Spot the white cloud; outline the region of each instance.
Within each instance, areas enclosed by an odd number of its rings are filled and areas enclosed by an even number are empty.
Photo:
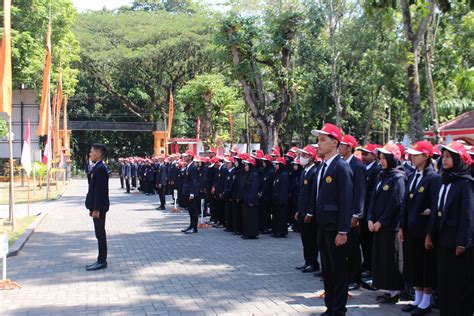
[[[133,1],[129,0],[73,0],[73,2],[75,6],[80,12],[88,10],[101,10],[105,7],[108,9],[115,9],[125,5],[129,4]]]

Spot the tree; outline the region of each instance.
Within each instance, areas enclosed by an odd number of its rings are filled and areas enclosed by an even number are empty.
[[[240,83],[246,103],[250,110],[252,116],[261,130],[261,147],[268,152],[272,146],[279,143],[279,132],[283,122],[287,119],[289,107],[293,104],[297,87],[293,59],[297,35],[303,18],[301,5],[299,1],[286,0],[268,1],[263,17],[245,17],[235,13],[229,14],[221,23],[220,37],[218,41],[227,51],[228,61],[233,65],[233,75]]]

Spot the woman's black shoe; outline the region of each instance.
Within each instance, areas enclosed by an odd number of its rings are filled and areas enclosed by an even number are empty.
[[[403,313],[404,312],[405,312],[409,313],[416,309],[417,307],[417,306],[410,304],[407,305],[402,308]]]

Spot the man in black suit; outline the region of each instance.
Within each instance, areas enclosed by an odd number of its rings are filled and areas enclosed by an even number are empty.
[[[312,214],[315,218],[318,225],[318,245],[321,257],[325,296],[326,312],[322,315],[345,315],[348,292],[348,272],[347,257],[348,253],[347,244],[347,235],[350,230],[351,225],[353,198],[352,172],[348,163],[339,156],[337,150],[342,138],[341,132],[334,124],[325,124],[321,130],[313,130],[312,134],[318,137],[318,155],[324,156],[324,160],[318,168],[317,178],[312,195],[313,199],[311,206],[313,210]]]
[[[155,180],[155,188],[158,193],[160,201],[160,206],[155,209],[160,210],[166,210],[165,203],[165,190],[167,182],[167,168],[164,162],[164,156],[160,156],[156,159],[158,160],[155,168],[155,174],[154,172]]]
[[[304,273],[315,272],[320,270],[318,259],[317,234],[317,226],[311,213],[310,212],[310,203],[312,195],[312,191],[311,189],[316,179],[316,173],[317,167],[315,163],[316,157],[317,156],[315,148],[311,146],[306,146],[305,148],[300,150],[300,158],[301,164],[305,167],[301,175],[300,188],[300,193],[298,199],[297,211],[295,215],[295,220],[298,221],[303,246],[305,265],[296,268],[300,270]]]
[[[355,149],[357,148],[357,141],[353,136],[346,134],[343,138],[339,147],[339,153],[350,165],[353,175],[353,203],[352,210],[351,229],[348,235],[348,248],[349,282],[350,280],[349,290],[359,289],[362,284],[361,273],[362,275],[362,263],[359,219],[363,217],[367,182],[367,172],[365,166],[358,158],[354,156]]]
[[[86,208],[89,210],[89,215],[93,218],[95,233],[98,243],[98,257],[96,262],[85,267],[89,271],[104,269],[107,267],[107,246],[105,226],[106,213],[109,209],[110,204],[109,199],[108,183],[109,177],[108,169],[103,160],[106,154],[106,147],[101,144],[93,144],[90,150],[89,157],[91,161],[95,164],[91,171],[90,177],[91,177],[85,203]]]
[[[186,205],[187,203],[190,220],[190,224],[188,228],[181,231],[187,234],[197,233],[198,231],[197,227],[199,214],[198,211],[198,207],[196,203],[198,192],[198,169],[193,161],[194,157],[194,151],[188,150],[182,155],[187,165],[184,174],[182,190],[182,196]]]

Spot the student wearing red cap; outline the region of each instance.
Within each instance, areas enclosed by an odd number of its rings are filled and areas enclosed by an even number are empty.
[[[435,262],[435,256],[431,234],[433,229],[430,220],[431,214],[436,207],[436,198],[440,187],[441,177],[435,172],[431,166],[431,158],[433,154],[433,148],[432,144],[426,141],[419,141],[411,148],[406,151],[411,157],[411,160],[416,169],[415,173],[410,176],[406,186],[399,233],[399,240],[403,242],[403,274],[406,282],[414,286],[415,290],[415,300],[401,309],[405,312],[410,312],[414,315],[422,315],[430,312],[431,297],[432,289],[435,284],[436,267]]]
[[[225,202],[224,198],[225,182],[227,175],[228,171],[225,167],[223,163],[223,157],[215,157],[214,168],[214,176],[212,192],[214,197],[214,209],[212,210],[215,214],[216,223],[215,223],[214,227],[217,228],[225,227]]]
[[[258,235],[258,220],[259,216],[258,207],[258,181],[259,183],[258,175],[255,169],[256,165],[255,158],[250,157],[243,161],[244,165],[245,175],[245,189],[242,196],[242,211],[243,233],[241,237],[244,239],[256,239]]]
[[[399,229],[401,212],[405,190],[406,175],[400,163],[401,155],[400,149],[395,144],[389,143],[382,148],[376,149],[379,154],[380,163],[383,171],[379,174],[375,190],[372,195],[368,213],[368,229],[374,233],[372,260],[372,273],[374,286],[385,293],[377,297],[377,301],[384,303],[390,303],[394,304],[398,302],[400,290],[403,288],[403,283],[402,276],[400,272],[400,264],[399,255],[401,246],[396,237]]]
[[[299,232],[297,222],[295,219],[295,215],[297,211],[298,205],[298,201],[300,190],[300,180],[303,168],[299,159],[297,158],[290,162],[291,170],[288,172],[289,176],[289,187],[288,210],[288,217],[287,222],[289,226],[295,232]]]
[[[236,156],[234,156],[236,168],[235,179],[232,188],[231,192],[231,196],[233,204],[233,234],[237,235],[241,235],[243,230],[242,217],[242,194],[244,190],[245,180],[245,172],[243,162],[248,157],[244,154],[239,154]]]
[[[351,226],[353,193],[352,192],[352,172],[349,164],[338,155],[337,149],[342,139],[341,131],[334,124],[325,124],[321,130],[312,130],[311,134],[318,137],[318,155],[324,156],[324,161],[319,165],[312,195],[313,199],[311,204],[312,210],[311,214],[315,219],[318,226],[318,245],[321,258],[325,295],[324,299],[327,310],[323,315],[344,315],[347,311],[346,305],[348,296],[348,285],[349,281],[347,259],[347,236]]]
[[[303,167],[304,167],[299,184],[300,187],[297,206],[297,211],[295,215],[295,220],[298,221],[301,239],[302,241],[305,264],[301,266],[295,268],[304,272],[302,273],[316,272],[320,270],[320,266],[318,260],[317,233],[317,226],[313,217],[310,213],[311,189],[316,180],[316,173],[317,167],[315,163],[316,155],[315,147],[307,146],[303,149],[299,150],[300,154],[300,161]]]
[[[474,180],[470,174],[469,168],[472,163],[470,156],[462,144],[457,141],[450,144],[441,146],[442,158],[442,167],[441,172],[442,182],[436,202],[437,207],[432,217],[435,229],[435,238],[434,243],[437,247],[438,279],[438,287],[440,315],[458,315],[465,316],[474,314],[473,302],[474,294],[474,191]]]
[[[260,233],[265,234],[270,234],[271,232],[272,197],[273,183],[274,178],[275,174],[275,170],[272,163],[272,157],[269,155],[265,155],[262,159],[263,166],[264,170],[263,173],[263,177],[261,185],[259,189],[259,229]]]
[[[187,150],[183,156],[185,161],[187,165],[184,171],[183,183],[182,194],[185,204],[188,208],[188,212],[190,217],[190,226],[189,227],[181,231],[187,234],[197,233],[198,231],[197,227],[199,215],[198,210],[196,203],[196,198],[198,194],[198,170],[195,163],[193,161],[195,155],[193,151]]]
[[[232,192],[232,188],[234,184],[235,180],[236,169],[234,165],[235,161],[234,157],[227,156],[224,160],[225,166],[228,171],[225,182],[224,189],[225,211],[225,221],[226,227],[225,231],[229,232],[233,232],[234,227],[233,226],[233,215]]]
[[[289,185],[289,177],[287,171],[285,170],[286,162],[285,158],[279,156],[274,163],[275,169],[275,174],[273,183],[272,194],[272,237],[281,238],[285,238],[288,232],[287,229],[288,207]]]

